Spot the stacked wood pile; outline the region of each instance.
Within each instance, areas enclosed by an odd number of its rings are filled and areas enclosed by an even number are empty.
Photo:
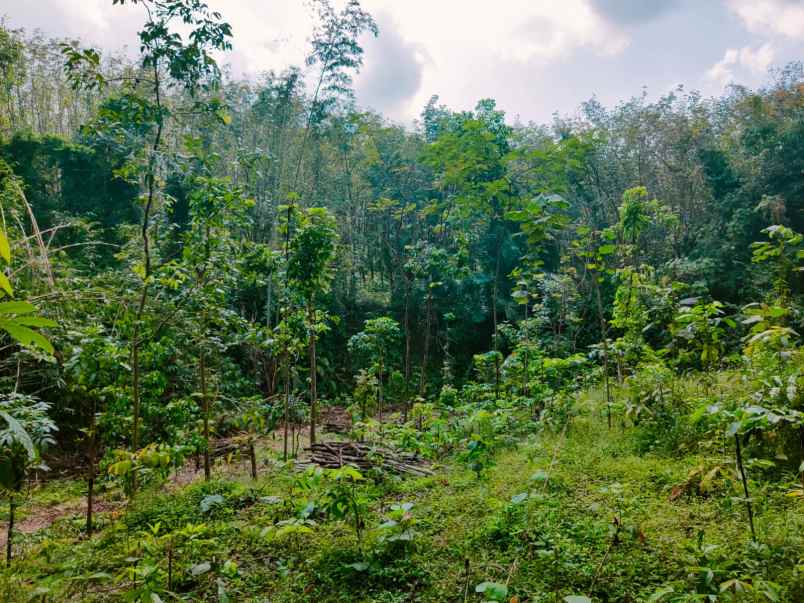
[[[386,448],[372,446],[356,442],[318,442],[307,449],[311,452],[311,462],[325,468],[339,468],[345,465],[351,465],[362,471],[376,468],[393,473],[420,476],[432,475],[432,471],[428,468],[425,460],[414,454],[394,451]]]
[[[241,446],[239,442],[234,438],[222,438],[217,440],[210,442],[210,456],[213,458],[223,457],[240,452]]]
[[[324,431],[332,433],[344,434],[350,432],[352,425],[352,420],[350,415],[345,408],[338,406],[333,406],[322,409],[322,422]]]

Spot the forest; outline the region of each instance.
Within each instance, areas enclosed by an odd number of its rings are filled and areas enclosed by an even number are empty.
[[[473,111],[454,111],[433,96],[414,125],[401,125],[356,103],[352,82],[365,60],[361,39],[383,34],[359,1],[315,0],[306,64],[251,79],[236,78],[221,60],[237,32],[201,0],[112,0],[143,9],[138,46],[130,54],[102,52],[86,43],[0,26],[0,538],[5,555],[0,577],[1,601],[261,601],[654,602],[804,601],[804,66],[793,62],[769,75],[764,88],[731,87],[718,98],[680,88],[654,99],[643,93],[608,108],[595,99],[545,125],[510,119],[491,98],[479,99]]]

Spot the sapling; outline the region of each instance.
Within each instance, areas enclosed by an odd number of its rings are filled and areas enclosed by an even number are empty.
[[[10,566],[12,555],[12,545],[15,516],[19,496],[30,472],[37,467],[42,467],[40,453],[46,447],[55,443],[52,434],[57,429],[54,422],[47,415],[50,405],[30,396],[13,393],[0,398],[0,490],[7,494],[9,501],[9,517],[6,546],[6,565]]]
[[[329,290],[334,275],[333,271],[337,250],[338,234],[336,220],[330,211],[324,208],[314,207],[300,212],[301,225],[289,243],[289,254],[287,258],[287,277],[289,286],[303,298],[306,312],[306,322],[309,362],[310,404],[310,443],[316,443],[317,410],[318,402],[317,379],[318,366],[316,344],[320,332],[326,330],[325,314],[316,308],[317,297]]]
[[[737,467],[740,475],[743,487],[746,507],[752,538],[755,542],[757,540],[754,523],[753,513],[747,480],[744,469],[742,455],[742,451],[739,433],[735,432],[734,435]]]
[[[349,349],[355,351],[362,351],[370,356],[375,365],[377,373],[377,396],[380,425],[382,430],[384,391],[384,376],[391,345],[399,339],[401,334],[398,323],[393,319],[386,317],[367,320],[364,325],[364,330],[352,337],[349,342]],[[366,419],[364,407],[362,420]]]

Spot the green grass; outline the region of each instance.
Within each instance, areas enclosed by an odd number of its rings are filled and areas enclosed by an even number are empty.
[[[162,584],[166,567],[166,544],[158,536],[192,523],[203,525],[196,542],[176,549],[174,561],[174,590],[186,600],[216,600],[220,586],[233,601],[378,601],[462,601],[468,588],[468,601],[480,601],[474,586],[487,580],[503,583],[521,601],[554,601],[576,593],[602,601],[642,601],[664,585],[672,584],[677,592],[694,592],[693,568],[705,562],[714,570],[715,584],[735,577],[751,583],[760,577],[782,585],[781,601],[804,601],[804,579],[797,568],[804,548],[804,514],[801,503],[771,482],[752,481],[760,546],[752,546],[744,508],[730,486],[708,496],[686,495],[670,501],[670,493],[703,459],[695,455],[637,455],[633,429],[607,428],[599,390],[580,399],[581,413],[564,433],[541,433],[498,453],[486,476],[479,480],[459,463],[450,461],[428,478],[400,480],[393,478],[363,488],[369,502],[368,533],[361,545],[349,524],[320,520],[309,532],[273,537],[265,528],[292,515],[289,499],[293,476],[280,468],[252,483],[246,478],[191,485],[173,493],[143,493],[126,513],[89,541],[80,535],[80,520],[63,520],[44,532],[25,538],[27,555],[0,577],[0,599],[23,602],[35,588],[50,588],[50,600],[114,600],[133,585],[119,577],[127,566],[157,564],[156,581]],[[378,528],[392,503],[414,502],[415,538],[409,546],[381,544]],[[206,515],[198,511],[201,499],[217,493],[225,502]],[[189,568],[208,561],[212,569],[193,577]],[[698,541],[719,547],[702,559]],[[512,504],[512,497],[525,491],[532,494],[524,503]],[[270,496],[281,497],[281,503],[265,502]],[[148,536],[159,523],[157,537]]]

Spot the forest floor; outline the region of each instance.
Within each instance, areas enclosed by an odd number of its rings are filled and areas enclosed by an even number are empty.
[[[58,477],[54,479],[46,479],[32,484],[24,501],[16,510],[15,531],[24,535],[34,534],[49,527],[58,520],[86,517],[86,488],[84,482],[75,477]],[[203,467],[191,458],[172,473],[160,489],[165,492],[173,492],[203,479]],[[217,459],[213,466],[212,474],[215,480],[239,479],[250,475],[250,465],[246,455],[239,455],[233,459]],[[94,505],[95,513],[120,512],[125,505],[119,490],[105,491],[99,488]],[[263,458],[269,453],[281,454],[283,445],[283,430],[279,428],[269,435],[259,439],[256,446]],[[310,457],[306,449],[310,444],[309,427],[305,426],[293,432],[298,453],[296,459],[302,463]],[[0,510],[0,550],[5,550],[7,538],[8,508]]]
[[[733,483],[714,487],[706,497],[679,487],[697,467],[733,463],[729,455],[637,454],[631,432],[617,423],[609,430],[601,408],[599,391],[581,396],[581,412],[564,432],[534,434],[514,447],[501,450],[481,479],[463,465],[450,461],[435,467],[435,475],[421,478],[390,478],[366,485],[360,493],[367,510],[360,539],[347,522],[322,520],[279,534],[272,526],[306,495],[294,485],[299,477],[278,465],[261,463],[261,476],[253,483],[244,464],[217,467],[213,483],[176,484],[136,499],[121,519],[120,508],[101,514],[101,531],[90,540],[80,533],[80,484],[49,484],[33,494],[24,514],[33,519],[49,501],[69,513],[44,530],[16,537],[24,556],[0,582],[0,600],[21,601],[44,583],[54,600],[112,600],[134,582],[101,577],[78,590],[59,581],[92,572],[97,576],[116,575],[132,558],[129,536],[140,533],[137,559],[144,564],[148,530],[161,523],[182,527],[183,522],[203,525],[211,550],[183,549],[186,560],[177,565],[173,588],[192,601],[377,601],[481,601],[475,586],[489,580],[507,589],[506,601],[561,601],[565,596],[586,595],[597,601],[644,601],[661,589],[702,594],[733,578],[760,586],[751,572],[763,567],[784,590],[783,601],[804,601],[804,509],[776,483],[750,474],[758,544],[752,543],[744,506]],[[389,539],[386,521],[394,503],[412,503],[406,520],[410,531],[404,539]],[[221,493],[223,504],[200,517],[199,503],[211,493]],[[259,457],[275,456],[275,440],[267,439]],[[205,555],[218,571],[194,572]]]

